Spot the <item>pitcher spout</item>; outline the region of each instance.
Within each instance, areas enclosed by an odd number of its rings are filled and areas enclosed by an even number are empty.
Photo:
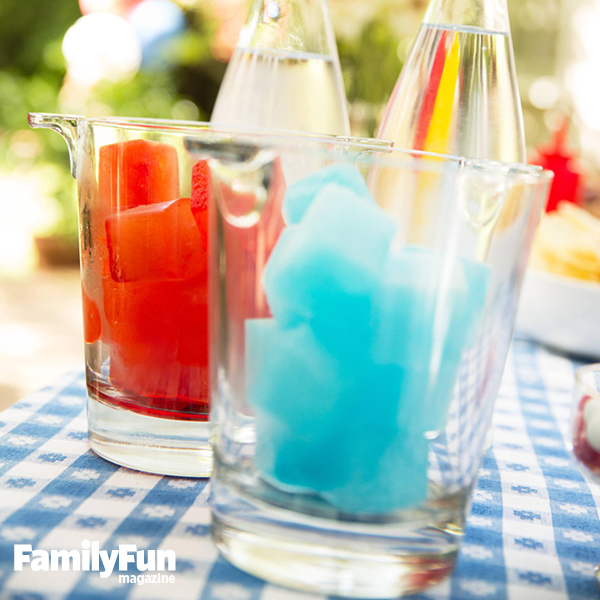
[[[60,134],[66,142],[69,150],[71,175],[75,178],[77,177],[77,132],[79,117],[75,116],[43,113],[29,113],[28,120],[30,127],[35,128],[44,128],[53,130]]]

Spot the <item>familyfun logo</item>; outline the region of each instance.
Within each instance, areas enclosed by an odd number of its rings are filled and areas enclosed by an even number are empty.
[[[49,550],[38,549],[34,550],[30,544],[14,544],[14,571],[22,571],[27,564],[34,571],[60,571],[99,572],[101,578],[109,578],[116,569],[120,572],[127,572],[130,565],[144,574],[128,575],[119,575],[119,583],[135,583],[139,585],[146,583],[175,583],[175,575],[164,574],[164,571],[176,571],[176,553],[172,550],[138,550],[136,544],[121,544],[116,551],[100,550],[100,543],[83,540],[81,544],[82,550]],[[149,572],[156,572],[156,575],[150,575]]]

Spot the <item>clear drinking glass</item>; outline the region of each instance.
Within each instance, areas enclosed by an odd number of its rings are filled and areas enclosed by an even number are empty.
[[[337,142],[300,147],[293,136],[276,144],[201,148],[209,155],[216,209],[211,215],[210,294],[216,317],[211,323],[211,417],[215,465],[211,486],[212,536],[222,554],[237,566],[270,581],[309,591],[353,597],[387,598],[424,589],[448,576],[454,567],[464,523],[509,346],[520,288],[534,231],[545,202],[551,175],[538,168],[369,147],[351,148]],[[391,172],[403,191],[395,196],[377,187],[373,198],[366,182],[373,170]],[[282,163],[311,165],[312,172],[289,183],[284,197],[279,193]]]
[[[233,138],[242,143],[249,130],[217,130],[204,123],[113,118],[94,119],[31,113],[30,126],[54,129],[66,139],[70,151],[72,172],[78,183],[80,232],[80,247],[88,402],[89,441],[92,449],[106,459],[128,467],[160,474],[207,477],[212,470],[212,452],[209,444],[208,239],[208,208],[210,193],[210,169],[206,161],[189,153],[188,141],[193,139],[197,150],[202,141],[226,148]],[[297,135],[297,144],[324,142],[333,138]],[[251,134],[251,139],[277,139],[276,131]],[[282,175],[276,195],[285,194],[285,182]],[[300,177],[306,167],[292,165]]]

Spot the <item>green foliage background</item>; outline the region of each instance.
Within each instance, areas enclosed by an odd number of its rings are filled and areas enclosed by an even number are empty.
[[[27,129],[27,113],[32,111],[45,112],[64,112],[59,95],[66,71],[61,45],[65,32],[81,15],[77,0],[0,0],[0,169],[23,170],[31,169],[44,170],[45,190],[60,203],[63,216],[56,232],[75,238],[77,225],[74,207],[74,183],[69,176],[67,147],[58,135],[37,131],[26,134],[35,137],[38,150],[34,156],[23,157],[14,151],[16,134]],[[106,113],[127,116],[166,118],[187,118],[191,116],[177,110],[181,99],[191,100],[199,109],[194,118],[207,119],[210,115],[226,65],[213,58],[209,44],[218,24],[207,8],[186,13],[188,26],[184,32],[164,49],[167,58],[166,67],[152,71],[142,71],[131,81],[117,85],[100,85],[94,91],[94,104]],[[340,42],[340,53],[349,100],[379,105],[387,99],[401,66],[397,53],[398,38],[382,20],[370,23],[355,42]],[[372,69],[369,57],[379,56],[378,69]]]
[[[77,230],[74,184],[69,174],[66,143],[57,135],[27,129],[27,112],[64,112],[69,109],[60,98],[66,67],[61,48],[64,33],[81,16],[78,0],[0,0],[0,170],[35,170],[43,175],[46,193],[57,200],[63,216],[56,231],[74,239]],[[210,115],[226,65],[216,60],[211,53],[211,42],[218,24],[207,3],[198,0],[198,9],[186,12],[187,26],[182,34],[163,48],[165,61],[160,69],[140,71],[133,80],[115,85],[101,85],[93,90],[93,113],[156,118],[207,119]],[[353,39],[339,38],[338,45],[349,105],[362,109],[363,134],[373,134],[377,115],[388,99],[402,66],[400,47],[406,50],[408,40],[400,36],[389,24],[394,5],[389,3],[367,22]],[[536,28],[536,19],[530,19],[532,29],[527,31],[512,27],[521,87],[526,90],[536,76],[553,73],[556,60],[556,31],[558,19],[551,20],[545,29]],[[543,115],[530,107],[523,92],[526,127],[543,132]],[[521,0],[508,0],[513,24],[522,22],[521,13],[529,5]],[[29,155],[19,154],[16,142],[24,135],[35,142],[36,151]],[[547,8],[553,7],[556,14],[561,0],[543,0]],[[192,100],[198,109],[191,113],[185,109],[194,106],[181,100]],[[528,133],[530,141],[538,136]]]

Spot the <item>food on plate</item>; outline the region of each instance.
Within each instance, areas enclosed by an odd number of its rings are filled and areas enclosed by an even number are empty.
[[[560,202],[556,211],[544,215],[540,224],[532,252],[531,265],[535,268],[551,272],[556,274],[588,281],[600,282],[600,220],[589,212],[569,202]]]

